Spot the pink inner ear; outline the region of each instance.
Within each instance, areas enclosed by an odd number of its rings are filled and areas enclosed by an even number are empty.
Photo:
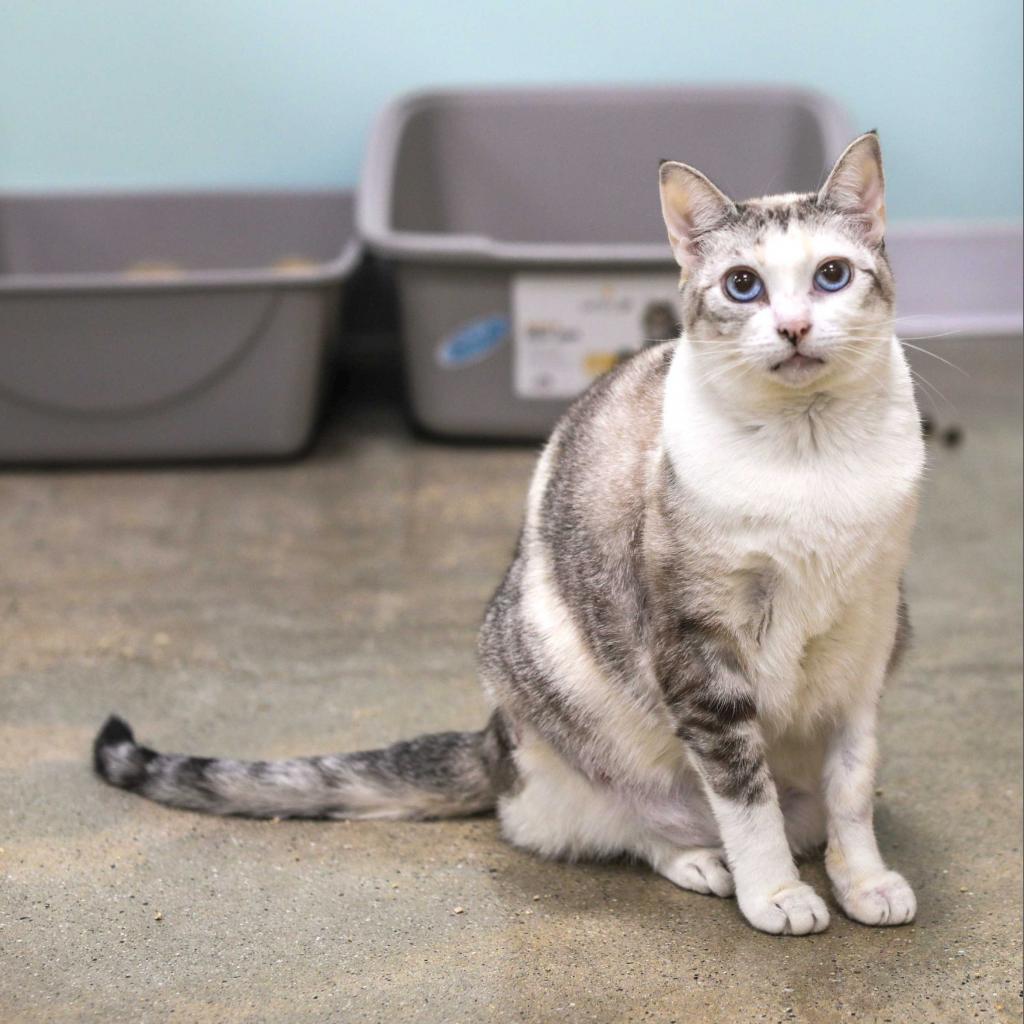
[[[697,241],[700,235],[711,230],[723,220],[731,202],[699,173],[682,165],[662,167],[661,178],[663,214],[676,258],[681,267],[687,268],[695,262],[699,246]]]
[[[696,248],[694,242],[695,222],[692,198],[679,196],[674,203],[670,203],[666,210],[666,222],[670,236],[674,241],[675,256],[682,267],[693,262],[696,256]]]
[[[884,188],[882,178],[877,165],[872,161],[868,167],[862,168],[862,173],[866,179],[863,183],[861,192],[860,205],[862,213],[868,221],[867,226],[867,237],[873,243],[879,243],[885,234],[885,217]]]
[[[884,182],[879,165],[875,160],[862,154],[851,154],[851,158],[841,166],[829,188],[835,203],[849,214],[862,219],[867,240],[873,244],[878,243],[884,235],[885,225]]]
[[[860,191],[861,195],[860,205],[863,212],[873,216],[877,215],[880,210],[884,210],[884,192],[880,173],[873,161],[866,167],[860,169],[863,181]]]

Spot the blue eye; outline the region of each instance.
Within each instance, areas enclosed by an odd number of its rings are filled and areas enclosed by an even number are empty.
[[[723,281],[723,290],[730,299],[743,303],[753,301],[763,293],[764,287],[762,280],[755,272],[747,268],[736,268],[728,272]]]
[[[819,266],[814,277],[814,283],[816,287],[827,292],[835,292],[841,290],[850,282],[852,275],[850,264],[844,259],[833,258],[826,261]]]

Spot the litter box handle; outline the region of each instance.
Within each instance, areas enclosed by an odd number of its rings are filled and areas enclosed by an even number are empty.
[[[155,328],[152,296],[73,296],[49,301],[44,309],[23,300],[7,300],[0,328],[0,354],[11,351],[14,337],[33,337],[33,350],[14,366],[0,364],[0,399],[39,412],[59,414],[85,420],[113,420],[151,414],[201,394],[229,375],[259,343],[278,310],[285,292],[278,288],[267,298],[242,291],[233,295],[181,293],[163,307]],[[247,326],[238,334],[233,328],[244,312],[236,306],[251,307],[254,297],[260,304],[255,316],[244,315]],[[129,313],[138,324],[112,333],[110,326]],[[118,386],[127,379],[141,397],[126,396]],[[132,301],[140,303],[134,311],[125,308]],[[19,318],[18,301],[25,302]]]

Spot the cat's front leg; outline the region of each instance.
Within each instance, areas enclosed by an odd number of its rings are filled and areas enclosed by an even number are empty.
[[[825,863],[838,901],[848,917],[867,925],[880,926],[905,924],[913,920],[916,912],[916,899],[911,887],[901,875],[887,868],[879,851],[873,824],[873,805],[875,770],[877,760],[876,709],[873,701],[870,706],[859,709],[845,719],[831,736],[824,765],[824,787],[828,826],[828,840]]]
[[[737,670],[721,664],[698,682],[682,680],[677,689],[669,682],[670,703],[677,715],[678,731],[702,780],[719,830],[734,881],[739,908],[751,926],[770,933],[800,935],[823,931],[829,923],[829,910],[813,888],[801,881],[785,834],[784,821],[774,783],[765,758],[765,747],[751,687]]]
[[[694,752],[693,758],[703,778],[733,876],[740,910],[751,925],[768,933],[800,935],[823,931],[829,925],[829,914],[825,904],[812,887],[801,881],[784,831],[784,822],[775,787],[762,756],[748,757],[759,744],[759,738],[732,736],[725,743],[731,761],[737,748],[745,748],[738,765],[725,768],[725,778],[733,775],[733,781],[723,784],[723,767],[714,748]]]

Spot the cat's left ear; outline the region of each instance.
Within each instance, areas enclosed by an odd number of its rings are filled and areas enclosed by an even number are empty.
[[[836,209],[860,223],[866,240],[871,245],[879,245],[884,238],[886,217],[884,176],[878,135],[873,131],[860,136],[851,143],[839,158],[818,194],[819,203]]]
[[[661,163],[659,173],[662,211],[672,251],[684,275],[688,274],[698,260],[700,238],[726,221],[735,210],[734,204],[707,177],[688,165],[666,160]]]

